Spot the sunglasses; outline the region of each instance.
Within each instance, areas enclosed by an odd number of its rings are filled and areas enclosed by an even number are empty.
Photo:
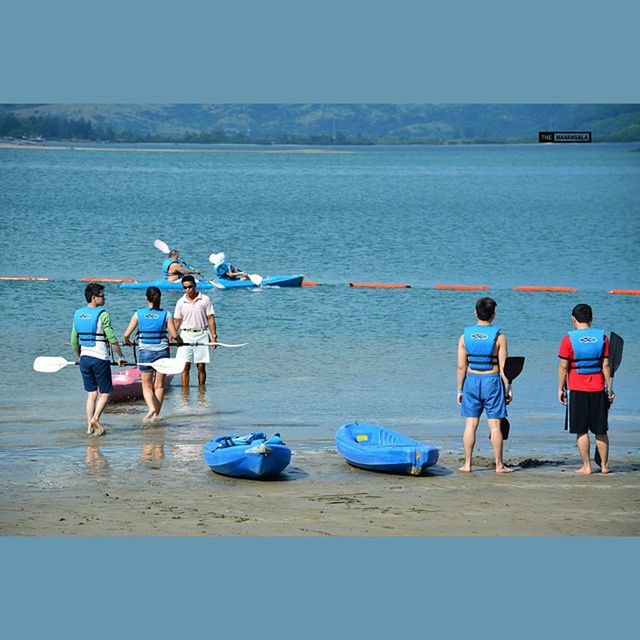
[[[182,287],[186,290],[194,289],[196,287],[193,285],[186,285]]]

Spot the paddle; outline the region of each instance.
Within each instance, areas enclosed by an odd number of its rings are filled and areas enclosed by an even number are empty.
[[[257,286],[261,285],[264,279],[261,275],[257,274],[250,274],[243,272],[248,278],[251,282]],[[218,258],[218,254],[211,253],[209,257],[209,262],[215,265],[219,263]],[[221,287],[224,288],[224,286]]]
[[[519,356],[511,356],[506,358],[504,369],[504,373],[510,385],[515,378],[522,372],[525,360],[525,357]],[[500,428],[504,440],[508,439],[510,428],[509,420],[506,417],[501,419]]]
[[[190,346],[188,345],[193,344],[196,346],[216,346],[229,348],[233,348],[242,347],[250,343],[247,342],[238,344],[231,344],[219,342],[207,342],[205,343],[184,343],[181,345],[177,343],[169,343],[170,346]]]
[[[54,373],[69,365],[78,365],[80,362],[66,360],[64,357],[54,357],[40,356],[35,358],[33,365],[33,369],[38,372],[47,373]],[[132,363],[130,364],[139,365],[150,366],[160,373],[169,375],[181,373],[185,365],[185,361],[174,358],[161,358],[153,362],[147,363]],[[112,363],[110,365],[114,366],[118,363]]]
[[[611,380],[609,392],[613,394],[613,384],[614,374],[621,364],[624,342],[623,338],[614,332],[611,332],[609,339],[609,362],[611,374]],[[594,459],[597,465],[601,467],[602,460],[596,444]]]
[[[165,242],[157,238],[154,242],[154,246],[159,250],[166,255],[169,255],[170,251],[171,251],[169,245]],[[181,259],[177,259],[179,263],[190,271],[194,272],[197,271],[195,268],[189,265]]]

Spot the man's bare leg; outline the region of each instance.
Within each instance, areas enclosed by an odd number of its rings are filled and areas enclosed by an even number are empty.
[[[463,442],[465,458],[464,465],[458,469],[459,471],[466,472],[472,472],[472,456],[476,441],[476,432],[480,418],[475,418],[467,417],[466,419],[465,428],[463,436]]]
[[[198,383],[200,387],[204,386],[206,382],[206,367],[205,363],[197,363],[198,377]]]
[[[601,458],[601,473],[605,474],[610,472],[608,460],[609,447],[609,443],[608,434],[607,433],[603,434],[596,434],[595,439],[595,443]]]
[[[191,363],[189,362],[185,362],[185,365],[181,375],[181,380],[182,386],[183,388],[187,388],[189,386],[189,382]]]
[[[582,467],[575,472],[579,474],[587,475],[592,473],[590,461],[589,457],[590,441],[588,432],[577,435],[577,445],[582,461]]]
[[[107,434],[106,430],[99,420],[109,400],[109,393],[105,394],[98,394],[97,400],[95,404],[94,412],[92,417],[90,423],[97,435],[100,436]]]
[[[87,392],[86,406],[85,411],[86,411],[87,427],[87,434],[91,434],[94,432],[94,428],[92,425],[92,419],[95,411],[95,407],[98,394],[98,391],[92,392]]]
[[[490,431],[490,438],[494,453],[496,468],[496,473],[511,473],[513,470],[505,466],[503,462],[503,438],[500,426],[500,419],[489,419],[488,423]]]

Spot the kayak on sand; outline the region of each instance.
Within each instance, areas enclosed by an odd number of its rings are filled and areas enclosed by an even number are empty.
[[[422,474],[426,468],[436,464],[440,451],[435,447],[424,444],[414,440],[405,435],[374,424],[353,422],[344,425],[336,432],[336,444],[338,452],[344,457],[349,464],[368,470],[389,473],[413,475],[417,476]]]
[[[214,280],[210,281],[202,280],[197,281],[197,287],[201,290],[206,290],[214,288],[221,290],[241,288],[280,287],[301,287],[304,275],[281,275],[279,276],[270,276],[263,279],[260,285],[257,285],[249,279],[245,280]],[[125,282],[120,285],[122,289],[145,290],[151,286],[155,286],[164,291],[182,291],[182,284],[180,280],[176,281],[169,281],[161,279],[151,281],[135,282]]]
[[[207,465],[215,472],[219,474],[233,477],[254,479],[271,477],[280,473],[289,464],[291,457],[291,449],[285,444],[277,433],[270,438],[263,432],[254,432],[240,436],[220,436],[211,440],[204,445],[203,454]]]

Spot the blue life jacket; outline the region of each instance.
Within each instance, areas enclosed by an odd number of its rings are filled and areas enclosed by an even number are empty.
[[[74,314],[74,327],[77,333],[80,345],[88,347],[94,347],[97,342],[108,342],[104,334],[98,336],[97,332],[98,318],[106,310],[102,307],[90,307],[86,306],[76,310]]]
[[[568,332],[574,354],[574,358],[570,360],[569,367],[575,369],[581,374],[594,374],[602,371],[602,365],[604,346],[604,332],[601,330],[588,328],[590,329],[579,329]]]
[[[464,328],[464,342],[467,353],[467,361],[470,368],[477,371],[487,371],[493,368],[498,362],[497,357],[494,353],[494,347],[498,336],[500,332],[500,328],[489,325],[475,325]]]
[[[179,261],[173,258],[168,258],[163,261],[162,266],[162,270],[163,274],[167,279],[169,276],[169,270],[171,265],[175,263],[180,265]]]
[[[233,277],[228,275],[230,271],[233,272],[237,271],[236,267],[226,261],[221,262],[216,268],[216,274],[219,278],[230,279],[236,279],[236,276]]]
[[[159,344],[164,339],[166,339],[168,334],[166,329],[167,319],[167,311],[160,309],[141,308],[136,311],[138,323],[138,336],[141,342],[148,344]]]

